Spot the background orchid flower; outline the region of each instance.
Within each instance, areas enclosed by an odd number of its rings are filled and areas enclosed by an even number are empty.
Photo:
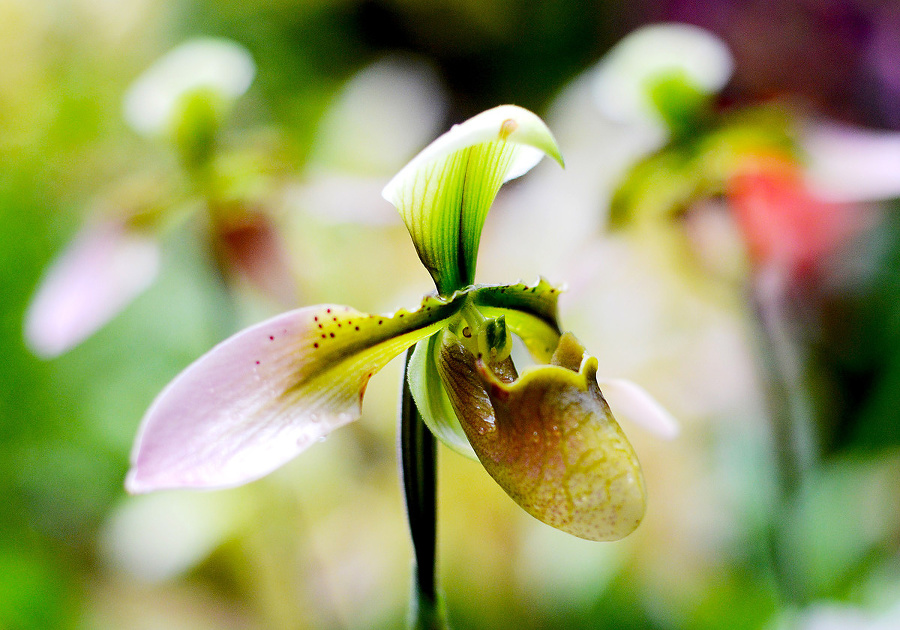
[[[777,506],[768,526],[775,534],[777,556],[791,556],[795,525],[780,518],[804,501],[800,489],[829,465],[844,435],[853,434],[852,422],[841,419],[840,395],[826,394],[834,369],[821,351],[824,336],[817,326],[835,319],[835,338],[842,338],[848,317],[844,310],[871,281],[867,266],[875,264],[874,246],[879,209],[870,203],[897,196],[896,134],[840,125],[809,115],[807,102],[800,110],[788,98],[741,104],[733,92],[718,98],[714,91],[693,99],[687,90],[651,90],[646,83],[641,87],[666,128],[659,146],[636,161],[622,179],[611,201],[610,224],[628,229],[636,246],[645,249],[658,269],[676,269],[673,278],[730,309],[754,332],[751,338],[765,402],[763,416],[776,463],[772,503]],[[602,86],[608,79],[600,72],[596,74],[597,109],[605,113]],[[659,56],[666,39],[644,42],[647,57]],[[780,588],[793,591],[797,570],[786,570]],[[681,51],[673,46],[666,53],[677,59]]]
[[[611,201],[610,220],[613,227],[631,226],[664,257],[699,261],[727,279],[737,281],[765,268],[793,280],[810,276],[821,261],[868,226],[871,218],[850,202],[878,199],[892,189],[891,174],[897,170],[889,156],[894,140],[889,134],[852,134],[846,129],[817,120],[803,125],[787,107],[775,103],[727,108],[714,100],[734,71],[734,61],[726,44],[703,28],[682,24],[659,24],[638,29],[615,46],[594,71],[593,84],[597,110],[614,121],[647,126],[663,124],[664,135],[660,148],[638,160],[624,176]],[[681,220],[684,230],[670,230],[663,227],[672,220]],[[854,175],[854,170],[864,170],[865,176]]]
[[[161,243],[168,232],[205,209],[208,213],[210,255],[221,268],[223,276],[244,278],[280,303],[296,302],[293,280],[289,277],[286,249],[259,194],[255,191],[269,174],[254,155],[236,153],[216,164],[218,137],[229,109],[249,87],[255,75],[255,64],[248,51],[234,41],[206,38],[189,41],[171,50],[136,79],[123,98],[123,115],[131,127],[142,136],[169,139],[180,158],[181,172],[147,174],[128,178],[105,195],[97,211],[48,269],[26,314],[25,338],[34,353],[50,359],[76,346],[107,323],[153,283],[160,269]]]
[[[162,392],[144,418],[134,449],[126,487],[133,492],[182,487],[205,488],[235,486],[265,475],[335,429],[360,417],[362,396],[372,375],[405,349],[416,345],[407,362],[404,425],[420,417],[436,436],[458,451],[475,455],[504,490],[531,515],[559,529],[590,540],[614,540],[633,532],[643,517],[646,497],[640,465],[597,385],[595,361],[570,333],[561,334],[556,306],[559,290],[549,284],[473,285],[478,244],[485,217],[502,183],[531,169],[545,153],[562,162],[550,131],[535,114],[512,105],[489,110],[451,129],[416,156],[385,188],[384,196],[396,205],[408,228],[420,258],[433,277],[438,295],[425,297],[418,308],[383,316],[363,313],[346,306],[318,305],[291,311],[236,334],[196,361]],[[511,357],[514,333],[540,365],[525,368],[520,378]],[[659,410],[624,386],[632,407],[659,419]],[[417,470],[404,462],[404,474]]]
[[[159,59],[132,84],[123,100],[123,113],[126,120],[137,132],[149,136],[159,135],[176,130],[179,123],[179,111],[189,107],[189,101],[200,92],[220,107],[229,105],[248,90],[256,74],[255,63],[246,49],[232,41],[210,38],[193,39],[178,46]]]

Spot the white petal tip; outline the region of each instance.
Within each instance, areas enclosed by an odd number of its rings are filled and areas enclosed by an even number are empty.
[[[645,390],[634,382],[623,379],[598,379],[602,391],[614,415],[618,418],[623,418],[649,431],[658,437],[667,440],[674,440],[680,434],[680,426],[676,419],[658,402]]]

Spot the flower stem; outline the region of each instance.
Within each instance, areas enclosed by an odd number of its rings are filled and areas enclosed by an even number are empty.
[[[790,605],[805,605],[808,595],[791,559],[789,544],[790,515],[795,508],[797,497],[810,472],[818,463],[819,444],[815,429],[815,413],[805,380],[805,361],[789,322],[787,312],[788,291],[786,277],[772,270],[765,270],[759,274],[753,286],[753,300],[761,345],[764,374],[768,392],[777,477],[775,513],[769,534],[774,573],[782,598]]]
[[[399,448],[401,472],[409,526],[414,550],[413,590],[409,626],[416,629],[439,629],[448,627],[436,586],[436,507],[437,457],[436,440],[424,423],[410,391],[407,376],[412,350],[406,353],[402,382],[399,427]]]

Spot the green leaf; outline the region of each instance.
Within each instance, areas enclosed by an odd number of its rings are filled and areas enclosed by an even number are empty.
[[[505,105],[486,111],[453,128],[429,145],[393,178],[384,189],[383,196],[397,207],[409,231],[421,260],[431,274],[440,294],[447,295],[474,282],[477,253],[484,221],[496,195],[503,183],[530,170],[546,153],[562,164],[562,159],[555,141],[546,125],[534,114],[517,106]]]

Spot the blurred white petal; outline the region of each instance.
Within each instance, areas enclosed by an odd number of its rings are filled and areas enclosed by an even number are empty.
[[[123,103],[123,113],[126,120],[137,132],[146,135],[159,133],[166,129],[176,105],[183,95],[200,88],[206,88],[231,101],[246,92],[253,80],[256,70],[255,64],[247,49],[234,42],[222,39],[205,38],[190,41],[177,47],[159,59],[132,84],[125,95]]]
[[[42,357],[54,357],[70,349],[95,332],[116,315],[155,280],[158,272],[160,256],[158,244],[154,239],[130,230],[116,221],[85,227],[49,268],[26,314],[25,337],[31,350]]]
[[[802,134],[801,141],[808,161],[807,178],[811,189],[822,199],[832,202],[858,202],[884,200],[900,197],[900,133],[889,131],[876,131],[831,123],[809,125]]]
[[[597,378],[602,392],[616,419],[625,419],[665,439],[674,439],[678,434],[680,429],[677,420],[645,390],[635,383],[624,379],[609,379]]]
[[[789,626],[798,630],[893,630],[900,626],[900,605],[895,603],[893,607],[881,612],[871,611],[864,608],[841,602],[830,602],[824,601],[814,603],[799,614],[794,624]]]
[[[232,533],[239,519],[233,501],[233,495],[221,493],[187,493],[167,492],[129,498],[114,514],[104,531],[102,541],[105,554],[112,564],[145,581],[154,582],[170,579],[190,569],[203,560]]]
[[[348,82],[326,114],[317,134],[314,161],[326,167],[364,175],[393,174],[401,167],[440,130],[446,114],[447,100],[443,86],[434,69],[426,63],[403,57],[387,57],[365,68]]]
[[[330,223],[359,223],[369,225],[390,225],[399,223],[400,217],[394,207],[381,197],[380,193],[389,180],[391,176],[360,176],[341,171],[336,171],[319,168],[310,168],[307,173],[303,183],[286,189],[285,194],[285,201],[289,208],[298,210]]]
[[[660,119],[649,97],[647,86],[652,80],[672,75],[684,75],[697,87],[712,95],[722,89],[731,77],[734,66],[734,60],[727,46],[715,35],[697,26],[673,23],[651,25],[638,29],[617,43],[598,64],[594,81],[594,93],[597,105],[603,114],[612,120],[624,123],[653,124]]]

